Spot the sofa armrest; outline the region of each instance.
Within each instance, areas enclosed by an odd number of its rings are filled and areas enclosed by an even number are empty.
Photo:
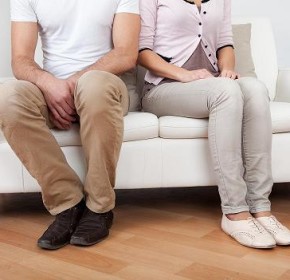
[[[279,69],[276,92],[275,101],[284,102],[289,102],[290,104],[290,68],[286,69]]]

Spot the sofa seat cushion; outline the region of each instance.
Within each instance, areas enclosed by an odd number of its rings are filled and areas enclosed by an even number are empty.
[[[208,134],[208,119],[197,119],[181,117],[167,116],[163,116],[165,117],[160,117],[159,121],[160,125],[160,138],[179,139],[187,139],[202,138],[206,138]]]
[[[182,117],[164,116],[159,119],[160,123],[160,137],[164,138],[173,139],[183,139],[206,138],[208,135],[208,119],[195,119]],[[272,133],[279,133],[290,132],[290,103],[280,102],[271,102],[270,105],[272,120]]]
[[[127,116],[125,116],[124,121],[124,134],[123,141],[125,142],[129,141],[144,140],[158,137],[159,131],[159,126],[158,118],[154,115],[150,113],[142,112],[129,112]],[[75,123],[69,131],[65,131],[53,129],[52,132],[61,147],[70,146],[80,146],[81,142],[79,134],[79,125]],[[0,129],[0,144],[7,142],[3,134]]]
[[[159,122],[157,117],[153,114],[145,112],[129,112],[129,114],[125,117],[124,122],[124,137],[123,141],[125,142],[130,141],[143,140],[155,138],[159,136]]]
[[[129,141],[142,140],[158,137],[158,120],[156,116],[150,113],[136,112],[129,112],[127,116],[125,116],[124,121],[124,134],[123,141],[125,142]],[[53,134],[61,147],[68,146],[80,146],[81,142],[79,134],[79,125],[74,125],[69,131],[65,131],[57,130],[53,129]]]

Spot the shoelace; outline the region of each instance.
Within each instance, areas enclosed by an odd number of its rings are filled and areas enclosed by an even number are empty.
[[[259,233],[261,233],[265,232],[265,229],[253,218],[248,218],[249,223],[251,228],[255,231]]]
[[[275,227],[279,230],[283,230],[284,228],[284,226],[273,216],[271,216],[269,217],[270,225]]]

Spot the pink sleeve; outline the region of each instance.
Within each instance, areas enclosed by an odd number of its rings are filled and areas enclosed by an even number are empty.
[[[218,50],[226,46],[233,46],[233,37],[232,33],[231,16],[231,0],[224,0],[224,10],[223,8],[224,13],[223,18],[220,24],[219,35],[217,44],[217,48]]]
[[[157,14],[158,0],[140,0],[140,6],[141,26],[141,30],[139,40],[139,50],[148,49],[149,49],[153,50],[156,25]]]

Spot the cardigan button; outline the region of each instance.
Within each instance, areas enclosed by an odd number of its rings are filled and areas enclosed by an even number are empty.
[[[200,21],[199,23],[200,27],[202,24]]]
[[[198,37],[201,37],[201,34],[198,34]]]
[[[203,14],[206,14],[208,12],[204,11]]]
[[[209,54],[209,57],[211,57],[211,54]]]
[[[209,46],[205,45],[205,49],[206,48]]]

